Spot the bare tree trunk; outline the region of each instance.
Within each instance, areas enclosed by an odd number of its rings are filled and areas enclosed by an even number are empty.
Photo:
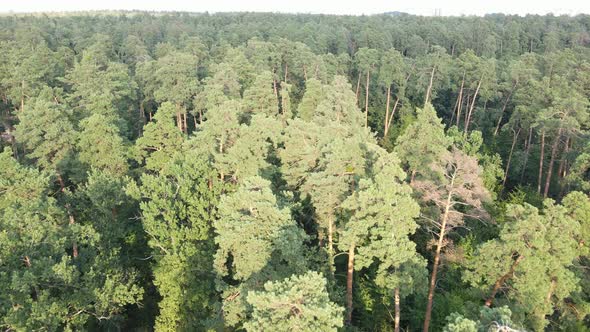
[[[436,68],[436,66],[433,66],[431,73],[429,84],[428,88],[427,89],[425,98],[424,107],[428,104],[430,98],[432,86],[433,86],[433,81]]]
[[[526,142],[525,140],[525,155],[521,172],[520,181],[521,183],[523,180],[526,169],[527,164],[530,151],[530,149],[532,141],[533,128],[531,126],[529,129],[528,138]]]
[[[510,99],[513,92],[517,85],[517,81],[515,81],[503,105],[500,116],[497,123],[494,133],[494,136],[496,136],[499,131],[501,122],[508,103]]]
[[[369,91],[369,86],[370,74],[370,70],[367,70],[366,81],[366,87],[365,106],[365,128],[368,128],[368,109]]]
[[[400,318],[401,314],[400,305],[400,296],[399,287],[396,287],[394,291],[395,312],[394,321],[394,332],[399,332],[400,328]]]
[[[463,98],[464,85],[465,71],[464,71],[462,80],[460,90],[457,101],[457,121],[456,123],[457,127],[459,126],[461,111],[462,110]]]
[[[430,323],[433,303],[434,293],[435,292],[438,269],[440,261],[440,257],[441,251],[444,241],[448,217],[450,210],[451,204],[452,194],[453,193],[449,192],[446,203],[445,210],[443,215],[436,248],[430,281],[428,296],[428,299],[423,329],[423,332],[428,332]],[[454,181],[454,177],[451,181],[451,188]]]
[[[279,98],[279,92],[277,90],[277,81],[274,77],[272,80],[272,90],[275,94],[275,97]]]
[[[545,132],[546,131],[542,130],[541,139],[540,156],[539,167],[538,182],[538,186],[537,191],[539,195],[541,192],[542,178],[543,166],[544,158],[545,138]]]
[[[562,129],[560,128],[559,127],[557,135],[552,145],[551,155],[549,165],[547,172],[546,180],[543,194],[544,198],[547,198],[550,185],[550,183],[552,176],[553,167],[559,144],[561,137],[561,135]]]
[[[519,255],[515,261],[512,264],[508,272],[499,278],[495,283],[493,287],[489,297],[487,298],[485,302],[485,306],[490,307],[492,304],[497,293],[507,280],[511,278],[513,276],[515,269],[520,262],[521,262],[524,257],[525,256]]]
[[[393,108],[388,120],[387,121],[387,133],[385,133],[384,137],[386,136],[390,129],[394,115],[398,106],[399,101],[399,97],[397,97]]]
[[[188,134],[188,127],[187,118],[187,114],[186,110],[183,114],[182,112],[183,124],[183,132],[186,134]]]
[[[387,89],[386,104],[386,109],[384,125],[384,139],[387,135],[388,131],[389,114],[390,104],[390,99],[391,85],[388,85]]]
[[[480,89],[483,78],[483,77],[479,79],[478,85],[474,94],[468,114],[467,120],[465,124],[465,133],[469,132],[468,131],[468,127],[469,127],[472,114],[473,110],[474,110],[475,104],[477,97],[478,93]]]
[[[520,126],[516,132],[512,128],[513,133],[514,133],[511,147],[507,162],[503,181],[502,185],[505,186],[509,172],[509,171],[511,160],[515,146],[517,140],[521,130]]]
[[[347,308],[346,325],[350,325],[352,319],[353,301],[353,277],[354,269],[355,247],[354,241],[349,248],[348,256],[347,275],[347,290],[346,294]]]

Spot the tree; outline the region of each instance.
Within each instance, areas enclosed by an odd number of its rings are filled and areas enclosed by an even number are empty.
[[[94,114],[80,122],[81,129],[80,136],[77,146],[79,153],[79,160],[87,165],[107,172],[115,176],[121,176],[125,175],[128,169],[127,157],[128,153],[128,145],[120,134],[119,130],[114,121],[100,114]]]
[[[57,103],[53,100],[53,91],[46,87],[41,93],[32,103],[31,107],[25,112],[19,113],[19,123],[16,127],[15,136],[18,142],[22,144],[26,153],[27,158],[34,160],[37,166],[43,169],[56,174],[60,176],[69,170],[68,164],[74,156],[74,152],[78,136],[70,119],[71,113],[63,104]]]
[[[198,58],[193,54],[177,51],[173,51],[158,59],[155,66],[154,78],[158,85],[154,92],[154,97],[157,102],[170,102],[176,109],[176,120],[178,129],[186,133],[187,129],[186,110],[197,91],[198,85],[197,72]]]
[[[448,234],[455,228],[463,224],[465,215],[464,208],[471,208],[475,210],[468,212],[472,216],[477,212],[483,213],[482,202],[486,200],[488,195],[481,178],[481,170],[475,158],[468,156],[455,148],[443,154],[440,160],[431,163],[431,175],[415,181],[414,186],[421,192],[423,201],[434,206],[436,213],[433,217],[429,218],[432,226],[432,231],[436,237],[435,250],[429,289],[427,306],[424,323],[424,331],[428,332],[429,328],[439,265],[443,248],[449,243]]]
[[[135,146],[137,160],[143,163],[148,170],[155,171],[162,170],[175,153],[180,151],[183,140],[182,133],[176,128],[172,119],[175,114],[176,109],[173,104],[166,102],[161,105],[154,117],[152,122],[148,123],[145,127],[143,136],[137,139]]]
[[[506,306],[495,308],[484,307],[483,306],[480,311],[479,316],[477,321],[469,319],[462,315],[457,313],[454,313],[447,317],[447,322],[448,322],[443,331],[446,332],[477,332],[500,331],[508,331],[515,332],[519,331],[512,326],[516,325],[512,321],[511,317],[512,313],[510,309]]]
[[[224,322],[229,326],[235,326],[244,322],[247,314],[247,295],[249,291],[260,289],[263,281],[280,279],[306,270],[305,252],[302,246],[306,236],[293,220],[287,207],[282,206],[270,189],[270,182],[256,176],[245,179],[236,192],[222,197],[219,206],[219,218],[214,221],[215,234],[215,242],[218,248],[214,260],[214,270],[217,274],[218,290],[222,292],[223,303],[222,308]]]
[[[400,100],[403,100],[405,96],[405,88],[407,81],[409,78],[409,69],[400,52],[393,48],[382,54],[379,72],[379,81],[386,89],[386,110],[384,120],[384,129],[383,136],[386,137],[389,131],[393,117],[400,103]],[[390,113],[390,109],[391,89],[393,85],[397,92],[393,108]]]
[[[130,78],[127,66],[121,63],[110,61],[108,52],[108,48],[104,48],[101,41],[84,51],[81,59],[67,74],[65,78],[67,83],[71,86],[72,92],[68,97],[69,101],[75,106],[76,118],[80,120],[96,113],[106,116],[126,119],[126,122],[117,123],[121,131],[126,134],[130,123],[136,123],[129,117],[128,110],[135,97],[137,87],[134,80]]]
[[[369,127],[368,126],[368,108],[369,92],[370,74],[379,61],[379,55],[378,51],[374,49],[370,49],[365,47],[358,50],[355,54],[355,58],[357,66],[359,73],[359,81],[360,79],[360,73],[362,72],[366,73],[365,92],[365,128]],[[357,89],[357,101],[358,99],[358,87]]]
[[[305,82],[305,92],[302,99],[298,106],[297,111],[297,116],[303,120],[309,122],[312,120],[318,106],[322,101],[324,97],[323,87],[320,81],[311,77],[310,79]]]
[[[46,329],[50,330],[83,329],[93,325],[99,328],[116,327],[125,314],[125,308],[138,304],[143,295],[143,290],[137,285],[136,272],[133,267],[121,265],[120,244],[109,243],[106,239],[113,240],[108,231],[100,226],[101,215],[86,211],[94,220],[81,217],[76,224],[70,223],[68,215],[53,196],[48,173],[38,171],[21,166],[6,151],[0,155],[0,191],[4,192],[0,200],[0,259],[3,263],[0,267],[0,314],[2,318],[2,326],[8,329],[23,330]],[[73,251],[71,243],[77,243],[78,252]],[[124,237],[129,233],[118,233],[119,238]]]
[[[156,329],[164,331],[174,331],[180,329],[197,329],[202,327],[203,319],[209,316],[214,306],[215,293],[213,284],[214,278],[210,271],[213,263],[214,246],[212,232],[212,224],[217,215],[217,205],[222,187],[206,159],[194,152],[188,152],[172,159],[155,174],[143,174],[139,185],[132,183],[127,188],[128,194],[140,201],[141,219],[154,259],[154,283],[161,297],[159,304],[159,314],[156,319]]]
[[[573,263],[579,253],[579,245],[577,239],[580,228],[579,221],[572,218],[566,208],[555,204],[550,200],[546,200],[542,211],[528,204],[509,206],[507,211],[508,221],[502,228],[498,239],[488,241],[479,248],[469,265],[469,269],[464,278],[474,285],[487,291],[486,306],[490,307],[500,291],[509,287],[507,296],[517,302],[521,309],[529,315],[528,322],[533,329],[542,329],[547,323],[545,316],[550,314],[560,306],[560,302],[578,289],[578,279],[572,270]]]
[[[450,144],[449,140],[444,132],[444,126],[431,105],[427,105],[424,109],[417,109],[417,114],[416,118],[397,139],[397,144],[394,150],[400,157],[403,166],[407,167],[410,173],[410,182],[412,183],[417,174],[427,174],[432,163],[439,160],[448,148]],[[430,133],[425,136],[424,133]]]
[[[244,91],[244,106],[246,111],[255,114],[259,113],[264,114],[267,116],[278,116],[278,101],[277,94],[273,93],[271,84],[273,81],[271,72],[266,71],[256,76],[256,77],[252,86],[248,88]]]
[[[341,314],[343,309],[336,304],[330,301],[326,287],[326,281],[320,273],[310,271],[302,275],[296,275],[281,281],[265,283],[263,291],[253,291],[248,293],[247,300],[253,308],[252,319],[243,325],[249,331],[274,330],[289,331],[335,331],[342,326]]]
[[[403,182],[406,176],[401,168],[399,159],[393,155],[374,145],[370,150],[375,159],[367,161],[371,164],[368,176],[361,178],[354,193],[341,204],[350,217],[342,230],[338,244],[342,251],[348,251],[347,316],[347,322],[350,323],[352,315],[352,269],[360,270],[376,263],[377,267],[376,281],[377,285],[386,289],[394,296],[395,308],[395,330],[400,331],[400,294],[406,295],[411,293],[416,280],[424,273],[425,261],[416,253],[415,244],[408,238],[418,227],[414,219],[418,217],[419,207],[417,203],[411,196],[412,189]]]

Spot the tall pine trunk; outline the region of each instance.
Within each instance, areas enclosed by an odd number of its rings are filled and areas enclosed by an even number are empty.
[[[394,305],[395,303],[394,312],[395,316],[394,317],[394,332],[399,332],[400,328],[400,318],[401,314],[400,305],[400,296],[399,287],[396,287],[394,291]]]
[[[481,77],[478,83],[478,85],[474,94],[473,98],[471,102],[471,106],[470,106],[467,119],[465,125],[465,131],[463,131],[467,134],[470,123],[472,115],[475,105],[476,99],[477,101],[477,96],[478,94],[482,83],[483,77]]]
[[[440,261],[441,250],[443,245],[446,234],[446,230],[449,212],[450,212],[452,196],[452,192],[449,192],[448,195],[439,233],[434,259],[428,294],[427,305],[424,322],[423,328],[423,332],[428,332],[431,319],[431,315],[432,311],[433,301],[436,284],[438,269]],[[453,187],[454,176],[450,187]]]
[[[502,120],[503,120],[503,116],[512,94],[517,85],[517,81],[515,81],[504,103],[502,108],[501,113],[494,131],[494,136],[496,136],[498,134]]]

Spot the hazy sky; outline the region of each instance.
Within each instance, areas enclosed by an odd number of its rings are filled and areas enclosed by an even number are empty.
[[[545,14],[551,12],[555,14],[576,14],[583,13],[590,14],[590,0],[489,0],[485,1],[477,0],[451,0],[447,1],[425,0],[406,0],[402,1],[372,0],[299,0],[295,1],[285,0],[164,0],[156,1],[136,0],[0,0],[0,12],[78,11],[83,10],[117,9],[130,10],[135,9],[159,11],[184,11],[201,12],[252,11],[304,13],[347,14],[371,14],[389,11],[399,11],[422,15],[432,15],[436,9],[440,9],[443,15],[482,15],[487,13],[526,14]]]

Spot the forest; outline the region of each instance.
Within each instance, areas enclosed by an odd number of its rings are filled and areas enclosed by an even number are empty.
[[[255,13],[196,13],[128,11],[0,15],[0,249],[0,331],[434,331],[457,332],[502,331],[590,331],[590,162],[590,16],[487,15],[482,17],[427,17],[398,13],[364,16]]]

